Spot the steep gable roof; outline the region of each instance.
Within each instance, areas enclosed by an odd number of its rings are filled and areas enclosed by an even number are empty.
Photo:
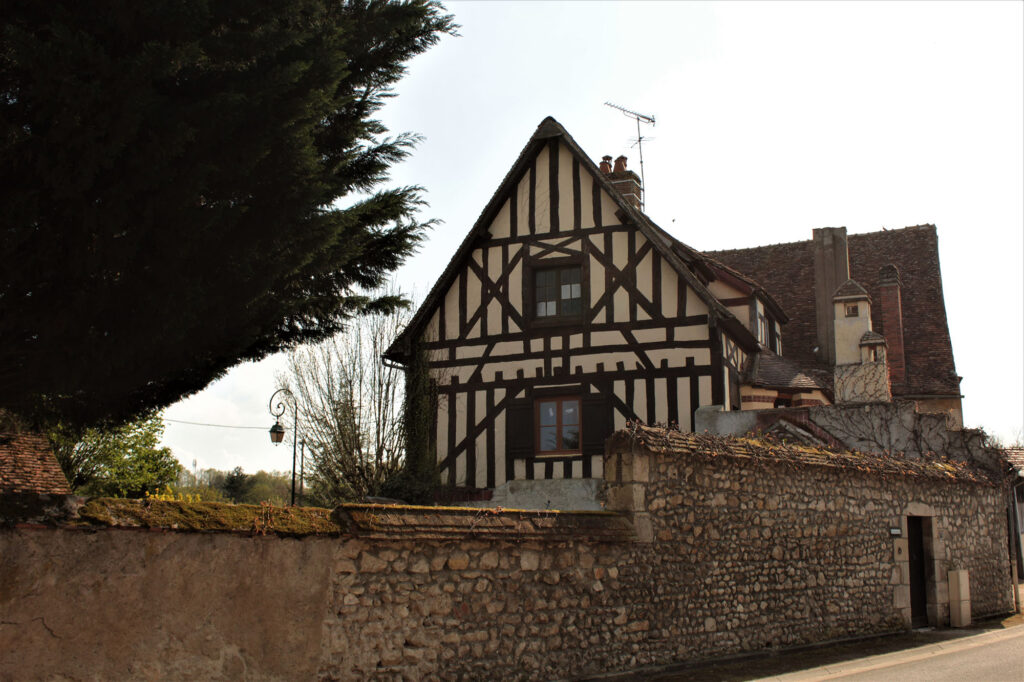
[[[68,483],[55,457],[45,436],[33,433],[0,433],[0,493],[25,493],[70,494]]]
[[[920,225],[902,229],[847,235],[851,276],[875,299],[880,295],[879,285],[892,271],[885,266],[895,265],[902,281],[901,289],[906,377],[905,386],[892,386],[895,395],[938,395],[959,396],[959,378],[956,373],[943,298],[936,229],[933,225]],[[725,251],[709,252],[710,256],[754,278],[771,291],[791,317],[783,332],[783,356],[805,368],[828,369],[816,358],[813,348],[817,346],[814,286],[814,262],[813,241],[805,241]],[[881,306],[872,306],[872,326],[884,334]]]
[[[584,171],[611,197],[618,209],[615,214],[622,224],[635,226],[708,306],[710,320],[731,332],[736,341],[748,351],[757,350],[757,341],[741,322],[709,292],[700,277],[694,273],[691,267],[699,271],[706,267],[699,253],[672,238],[645,215],[626,201],[560,123],[550,116],[542,121],[475,222],[446,268],[432,288],[406,328],[385,352],[384,358],[400,362],[408,360],[412,341],[423,329],[441,298],[451,285],[481,239],[486,237],[487,229],[496,216],[515,185],[528,170],[531,159],[554,138],[564,143]],[[682,248],[672,248],[678,244]]]
[[[870,298],[868,293],[859,283],[852,279],[848,279],[833,293],[833,300],[861,300]]]

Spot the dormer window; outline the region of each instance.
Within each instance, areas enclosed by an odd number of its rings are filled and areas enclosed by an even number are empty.
[[[859,317],[859,305],[855,303],[851,304],[847,304],[845,307],[846,313],[847,318]]]

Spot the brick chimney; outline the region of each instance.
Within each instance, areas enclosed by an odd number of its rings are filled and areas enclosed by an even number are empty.
[[[906,377],[902,315],[901,293],[902,283],[898,268],[893,263],[882,267],[879,272],[879,300],[881,333],[885,336],[888,347],[888,361],[891,384],[905,384]]]
[[[835,321],[833,295],[849,278],[849,260],[846,227],[836,227],[834,228],[818,228],[813,230],[814,272],[814,284],[817,338],[818,346],[815,357],[833,367],[836,363],[835,333],[834,326]]]
[[[641,194],[642,190],[640,178],[633,172],[627,169],[627,157],[621,156],[615,159],[614,168],[610,165],[611,156],[604,156],[599,168],[604,172],[613,186],[631,206],[641,209]]]

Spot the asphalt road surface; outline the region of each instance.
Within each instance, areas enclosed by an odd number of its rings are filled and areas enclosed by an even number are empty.
[[[754,680],[773,682],[814,682],[828,680],[886,682],[1024,682],[1024,616],[1017,615],[1003,620],[976,624],[968,629],[925,629],[884,637],[837,643],[817,647],[715,661],[638,669],[631,672],[605,675],[590,680],[625,682],[746,682]]]
[[[833,679],[848,682],[1024,682],[1024,626],[1000,633],[957,641],[944,649],[929,646],[898,653],[860,659],[861,667],[849,665],[849,673],[839,670],[816,679]],[[796,675],[775,678],[796,682]]]

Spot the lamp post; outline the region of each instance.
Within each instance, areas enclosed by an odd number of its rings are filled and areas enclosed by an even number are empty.
[[[271,415],[275,417],[275,423],[269,430],[271,440],[275,445],[281,443],[285,433],[285,429],[280,423],[280,418],[286,410],[284,399],[275,406],[274,401],[278,394],[285,393],[290,397],[293,407],[295,433],[293,437],[293,451],[291,497],[291,506],[295,506],[296,461],[298,437],[298,404],[294,395],[288,388],[281,388],[272,395],[268,407]]]

